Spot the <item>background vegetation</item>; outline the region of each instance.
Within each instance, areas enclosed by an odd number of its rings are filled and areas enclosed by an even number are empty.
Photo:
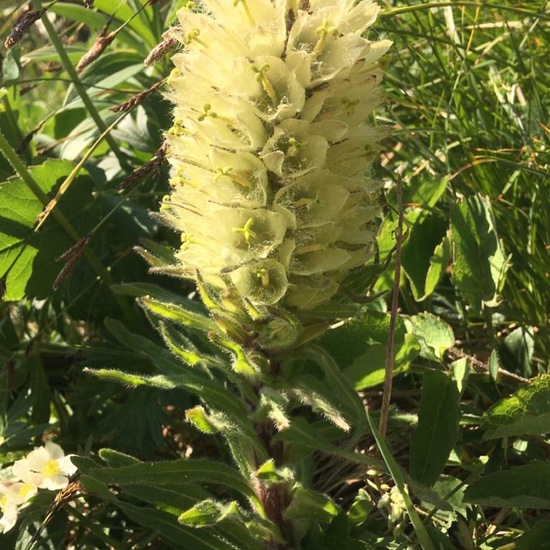
[[[381,404],[394,274],[399,266],[399,313],[394,343],[395,365],[394,388],[386,442],[377,440],[385,459],[369,468],[331,452],[315,452],[310,483],[339,506],[322,517],[320,532],[305,539],[304,548],[360,548],[417,548],[425,531],[439,548],[545,548],[550,538],[550,419],[549,359],[550,355],[550,201],[549,186],[550,10],[546,1],[456,2],[386,1],[375,29],[377,37],[389,37],[395,44],[385,60],[387,103],[376,115],[377,123],[396,126],[380,160],[379,175],[385,182],[385,214],[379,236],[379,262],[345,283],[350,292],[370,286],[371,298],[355,321],[324,337],[321,344],[332,353],[376,420]],[[181,488],[179,501],[168,489],[177,473],[168,469],[153,482],[140,470],[127,470],[138,461],[167,461],[183,457],[230,461],[222,439],[202,433],[185,420],[185,412],[199,402],[195,393],[182,387],[160,389],[142,381],[177,362],[151,325],[151,318],[134,300],[149,294],[161,301],[194,306],[194,290],[187,282],[151,273],[134,247],[143,246],[167,257],[178,239],[151,216],[168,189],[166,168],[162,164],[163,131],[171,125],[169,107],[156,86],[171,70],[169,55],[146,67],[143,61],[160,41],[182,1],[96,0],[90,9],[78,3],[33,1],[34,10],[49,9],[15,46],[1,50],[0,115],[0,270],[4,295],[0,305],[1,431],[0,459],[5,468],[48,436],[79,457],[83,487],[65,497],[71,504],[40,498],[22,513],[18,528],[0,537],[2,548],[24,548],[33,540],[41,548],[218,548],[205,534],[175,521],[181,512],[205,496],[197,483]],[[9,37],[24,7],[0,0],[0,37]],[[101,56],[79,71],[75,69],[85,53],[115,32]],[[90,375],[90,370],[107,368],[136,374],[134,379],[113,380]],[[375,458],[375,437],[369,431],[358,443],[358,452]],[[401,254],[394,252],[401,216],[405,235]],[[411,514],[403,475],[418,515]]]

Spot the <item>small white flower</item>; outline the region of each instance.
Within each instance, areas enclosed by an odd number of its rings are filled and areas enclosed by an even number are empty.
[[[34,484],[27,482],[20,482],[4,481],[0,483],[0,510],[2,514],[0,521],[0,532],[7,532],[16,524],[19,510],[26,502],[36,494],[37,488]]]
[[[46,442],[43,447],[36,448],[32,451],[26,457],[15,462],[12,470],[14,475],[18,476],[23,481],[28,480],[39,488],[43,488],[55,491],[64,488],[68,482],[68,477],[77,470],[70,460],[71,455],[65,456],[63,449],[58,445],[52,442]]]

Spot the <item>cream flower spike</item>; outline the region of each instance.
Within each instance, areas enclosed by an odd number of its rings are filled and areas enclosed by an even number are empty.
[[[172,58],[176,68],[169,79],[169,98],[174,104],[174,124],[167,136],[169,160],[172,166],[171,191],[160,211],[169,224],[182,233],[178,272],[248,300],[254,307],[277,306],[309,311],[331,299],[350,270],[365,264],[372,254],[378,208],[377,185],[368,177],[381,140],[388,130],[368,125],[370,115],[382,99],[378,86],[383,76],[377,62],[392,44],[388,40],[370,41],[362,36],[376,18],[380,7],[368,0],[205,0],[189,4],[178,13],[179,23],[171,32],[183,45],[183,51]]]

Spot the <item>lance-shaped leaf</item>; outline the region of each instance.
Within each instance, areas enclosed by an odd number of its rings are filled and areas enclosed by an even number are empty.
[[[178,517],[178,521],[183,524],[194,527],[210,527],[231,516],[235,516],[240,517],[239,505],[235,500],[228,503],[224,503],[213,499],[206,499],[196,504]]]
[[[411,475],[417,481],[426,485],[433,485],[441,473],[452,449],[456,442],[458,431],[458,423],[460,418],[459,393],[456,382],[442,372],[435,371],[424,374],[421,400],[418,418],[418,425],[413,433],[411,445]]]
[[[163,462],[144,462],[139,464],[115,468],[90,468],[86,474],[104,483],[121,485],[142,484],[162,487],[169,486],[175,483],[183,483],[218,484],[236,491],[252,501],[259,504],[254,490],[249,482],[233,468],[222,463],[201,459],[195,460],[178,460]]]
[[[162,318],[173,321],[181,325],[207,332],[216,330],[216,325],[212,319],[176,303],[167,303],[148,297],[143,297],[140,301],[141,305],[156,315]]]

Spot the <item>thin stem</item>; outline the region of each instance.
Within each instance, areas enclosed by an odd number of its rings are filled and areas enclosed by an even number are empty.
[[[88,112],[96,124],[101,133],[105,133],[107,129],[106,125],[91,99],[87,94],[85,86],[83,85],[75,68],[70,60],[60,39],[58,34],[53,27],[46,14],[41,19],[50,39],[58,54],[62,64],[69,76],[84,104]],[[131,171],[130,165],[120,149],[118,144],[114,138],[107,132],[106,140],[123,168],[127,171]],[[42,9],[42,0],[33,0],[33,3],[37,9]]]
[[[396,325],[398,310],[398,303],[401,274],[401,251],[403,239],[403,231],[404,219],[402,195],[402,185],[401,178],[398,178],[396,186],[398,221],[395,232],[396,238],[396,262],[394,274],[390,319],[386,357],[384,386],[380,416],[379,430],[383,438],[386,436],[392,390],[394,363],[395,357],[394,346]]]

